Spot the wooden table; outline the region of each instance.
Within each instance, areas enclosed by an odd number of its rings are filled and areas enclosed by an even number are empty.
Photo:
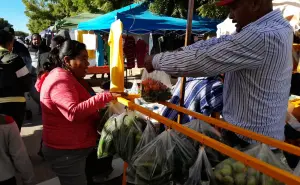
[[[108,74],[110,73],[110,69],[109,66],[91,66],[93,67],[88,67],[88,74]]]
[[[87,75],[88,74],[110,74],[110,67],[107,65],[103,66],[94,66],[88,67]],[[128,81],[127,70],[127,66],[125,63],[124,68],[125,72],[126,72],[125,79],[126,85]]]

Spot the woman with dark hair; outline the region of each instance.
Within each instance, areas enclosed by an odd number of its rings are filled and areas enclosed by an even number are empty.
[[[49,58],[49,62],[43,65],[44,71],[40,73],[36,86],[37,90],[41,93],[40,97],[42,109],[43,129],[43,153],[46,160],[50,162],[53,170],[59,178],[62,185],[86,185],[85,167],[86,159],[88,155],[96,144],[97,135],[95,122],[99,119],[98,110],[102,108],[109,102],[117,98],[120,94],[110,93],[102,93],[91,96],[87,89],[82,86],[80,82],[85,76],[89,64],[88,59],[88,54],[85,45],[79,42],[72,40],[67,40],[59,47],[54,48],[50,53]]]

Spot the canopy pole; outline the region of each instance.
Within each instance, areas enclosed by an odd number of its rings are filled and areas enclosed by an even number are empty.
[[[191,40],[192,24],[193,16],[194,4],[194,0],[189,0],[188,11],[187,24],[186,29],[185,42],[185,46],[187,46],[189,45]],[[184,106],[185,88],[186,78],[184,77],[181,78],[180,96],[180,106]],[[178,116],[177,122],[180,123],[182,122],[183,114],[184,113],[179,113]]]

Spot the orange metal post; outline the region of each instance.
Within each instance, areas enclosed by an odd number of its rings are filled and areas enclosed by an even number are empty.
[[[127,172],[128,163],[126,162],[124,162],[124,166],[123,173],[122,185],[126,185],[127,183],[127,176],[126,172]]]

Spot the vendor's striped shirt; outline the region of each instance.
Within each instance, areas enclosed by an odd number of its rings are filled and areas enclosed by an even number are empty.
[[[169,52],[159,54],[154,57],[153,61],[153,65],[156,70],[162,70],[172,75],[183,76],[214,76],[218,74],[225,73],[225,80],[223,94],[224,107],[222,112],[225,120],[233,124],[252,131],[281,140],[284,140],[284,125],[291,81],[292,67],[292,48],[293,32],[291,26],[283,17],[279,10],[275,10],[256,21],[244,27],[242,31],[233,35],[224,36],[206,41],[200,41],[188,47],[183,48],[183,51]],[[241,137],[247,141],[253,143],[249,138]]]
[[[223,85],[219,77],[200,77],[196,78],[187,78],[185,88],[185,96],[184,107],[190,110],[209,116],[214,112],[221,112],[223,107]],[[162,111],[162,116],[167,117],[168,119],[176,121],[177,120],[178,112],[174,110],[167,107],[164,107]],[[173,95],[169,103],[179,104],[180,98],[180,90],[181,80],[178,81],[173,91]],[[194,119],[193,117],[185,114],[183,117],[182,123],[187,123]]]

